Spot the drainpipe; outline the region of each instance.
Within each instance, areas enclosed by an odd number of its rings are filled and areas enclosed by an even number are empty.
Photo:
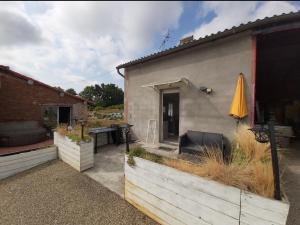
[[[116,67],[117,71],[118,74],[124,78],[125,78],[124,73],[123,75],[120,71],[121,68]]]

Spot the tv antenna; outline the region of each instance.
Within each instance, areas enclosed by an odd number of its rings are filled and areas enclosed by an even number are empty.
[[[159,49],[161,50],[165,45],[170,38],[170,35],[169,28],[163,38],[163,40],[161,44]]]

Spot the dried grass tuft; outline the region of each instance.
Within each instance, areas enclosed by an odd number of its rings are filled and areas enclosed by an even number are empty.
[[[77,143],[78,143],[81,141],[87,141],[87,142],[91,140],[91,138],[87,132],[88,132],[88,129],[86,127],[84,130],[84,135],[82,140],[81,135],[81,126],[78,124],[73,127],[70,130],[67,124],[61,124],[56,127],[56,131],[61,135],[66,136],[72,140],[73,141]]]
[[[229,161],[223,161],[222,152],[218,149],[206,148],[201,156],[201,163],[198,164],[192,163],[182,160],[164,159],[163,162],[164,164],[177,169],[220,182],[224,184],[229,185],[261,195],[267,197],[272,198],[274,193],[273,177],[272,168],[271,154],[267,144],[263,144],[256,142],[254,136],[246,125],[241,125],[235,134],[235,136],[231,156]]]
[[[233,147],[234,149],[238,149],[238,153],[244,154],[246,158],[250,160],[259,160],[265,157],[271,156],[270,155],[270,151],[268,151],[268,145],[270,145],[265,143],[265,144],[257,142],[253,134],[249,129],[250,127],[244,124],[241,124],[238,128],[236,132],[234,134],[234,140]]]

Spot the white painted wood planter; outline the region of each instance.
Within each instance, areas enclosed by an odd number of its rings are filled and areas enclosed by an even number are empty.
[[[87,142],[82,142],[78,144],[74,142],[73,142],[68,138],[59,134],[56,132],[54,132],[54,143],[58,148],[58,157],[65,162],[80,172],[90,168],[94,166],[94,156],[93,141]]]
[[[285,225],[290,204],[279,201],[264,198],[254,194],[242,191],[237,188],[221,184],[217,182],[209,180],[159,164],[146,160],[140,158],[134,157],[135,165],[132,167],[127,164],[127,156],[125,156],[125,199],[150,217],[162,224],[175,225],[199,225],[272,225]]]
[[[51,160],[57,159],[57,147],[55,146],[51,146],[53,147],[49,147],[42,149],[35,150],[33,151],[20,153],[12,155],[5,156],[1,156],[0,159],[0,180],[18,173],[24,171],[41,164]]]

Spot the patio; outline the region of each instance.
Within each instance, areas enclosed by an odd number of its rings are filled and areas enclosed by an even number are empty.
[[[45,148],[49,146],[53,145],[53,141],[54,140],[50,139],[41,142],[29,145],[18,146],[12,147],[0,147],[0,156],[12,154],[23,152],[27,152],[33,150],[43,148]]]
[[[59,160],[55,160],[4,180],[0,181],[0,216],[2,225],[27,224],[101,224],[105,225],[110,224],[116,225],[127,224],[157,224],[118,196],[85,175],[78,172]]]
[[[94,167],[83,172],[88,176],[96,181],[105,187],[114,192],[123,198],[124,198],[124,166],[125,144],[117,146],[113,144],[98,147],[98,152],[94,156]]]

